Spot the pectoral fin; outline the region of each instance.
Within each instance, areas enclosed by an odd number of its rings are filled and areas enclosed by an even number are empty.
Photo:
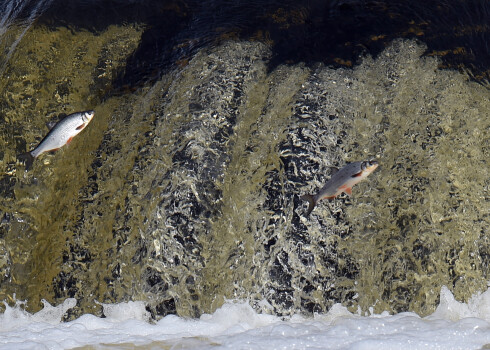
[[[82,130],[85,126],[87,124],[84,123],[82,124],[75,129],[77,130]]]

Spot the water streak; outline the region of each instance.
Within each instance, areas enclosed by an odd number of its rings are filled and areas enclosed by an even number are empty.
[[[7,0],[0,4],[0,77],[3,75],[6,65],[14,52],[17,46],[36,19],[49,7],[52,0],[40,0],[36,2],[19,0]],[[14,26],[17,30],[12,30]]]

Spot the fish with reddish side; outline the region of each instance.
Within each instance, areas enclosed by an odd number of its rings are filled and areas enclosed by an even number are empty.
[[[18,158],[24,161],[26,170],[30,169],[35,159],[44,153],[55,151],[67,144],[79,133],[87,126],[94,116],[94,110],[88,110],[90,111],[77,112],[67,116],[53,126],[46,136],[35,149],[29,152],[19,155]]]
[[[318,193],[314,195],[309,194],[301,196],[301,199],[308,201],[309,205],[306,215],[307,217],[309,215],[319,201],[323,199],[332,199],[344,192],[351,196],[352,192],[352,187],[364,179],[378,167],[378,163],[375,161],[361,161],[348,164],[341,169],[337,171]]]

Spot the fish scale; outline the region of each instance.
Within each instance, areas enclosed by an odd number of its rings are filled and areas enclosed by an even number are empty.
[[[34,150],[23,154],[19,156],[19,159],[25,161],[26,167],[26,171],[30,169],[34,160],[42,154],[48,152],[57,150],[67,144],[79,133],[85,128],[92,119],[94,115],[94,111],[90,110],[88,111],[78,112],[68,115],[56,124]]]

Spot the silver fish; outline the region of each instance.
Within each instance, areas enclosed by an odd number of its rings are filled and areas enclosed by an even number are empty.
[[[378,163],[375,161],[360,161],[348,164],[334,174],[331,178],[316,195],[311,195],[309,194],[301,196],[300,198],[309,202],[309,206],[306,215],[307,217],[319,201],[326,198],[331,200],[343,192],[352,195],[352,187],[364,179],[378,167]]]
[[[70,143],[73,138],[85,128],[95,115],[93,109],[88,111],[74,113],[67,116],[57,123],[52,128],[46,136],[35,149],[29,152],[19,155],[19,159],[24,160],[26,165],[26,170],[30,169],[34,160],[42,154],[48,152],[55,151],[67,144]]]

